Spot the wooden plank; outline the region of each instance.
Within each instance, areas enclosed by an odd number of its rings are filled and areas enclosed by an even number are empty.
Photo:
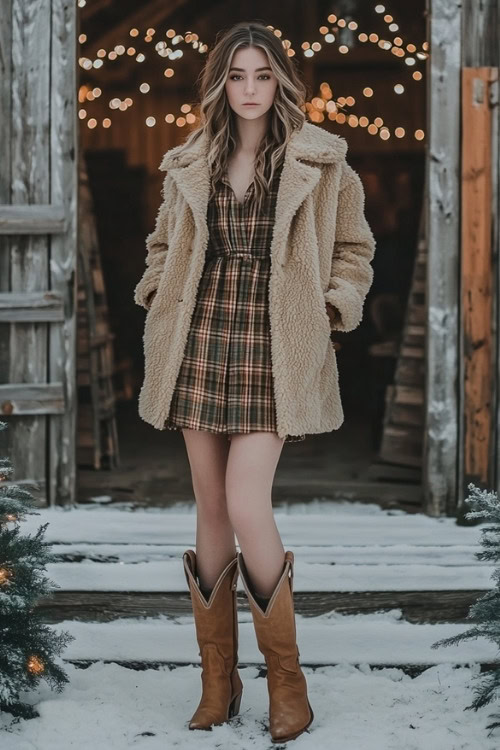
[[[456,208],[459,204],[460,120],[460,85],[462,0],[427,0],[428,36],[431,53],[429,62],[428,99],[428,153],[426,175],[426,216],[428,247],[427,296],[426,391],[423,467],[426,512],[432,515],[454,514],[456,501],[457,440],[458,433],[457,410],[458,321],[459,219]]]
[[[467,68],[493,68],[489,78],[482,109],[483,120],[477,124],[481,127],[485,127],[489,133],[490,142],[483,147],[489,151],[488,155],[477,153],[476,158],[489,160],[486,167],[490,175],[489,186],[483,185],[486,190],[480,214],[476,214],[480,222],[475,230],[489,233],[489,237],[477,238],[474,244],[488,244],[491,255],[489,262],[496,272],[492,287],[491,314],[488,327],[487,310],[482,310],[483,321],[474,321],[474,326],[479,324],[490,338],[486,346],[491,350],[489,354],[480,350],[474,358],[476,364],[483,358],[481,367],[488,367],[487,361],[490,357],[494,373],[485,375],[490,384],[490,410],[499,413],[498,385],[499,327],[498,323],[500,288],[498,273],[499,255],[499,231],[498,227],[500,167],[498,157],[498,67],[500,63],[500,48],[498,42],[498,31],[500,20],[500,10],[498,0],[481,3],[477,3],[473,0],[464,0],[463,10],[467,23],[462,30],[463,66]],[[468,400],[471,396],[468,379],[471,374],[469,364],[465,361],[470,357],[467,350],[469,334],[465,330],[465,318],[462,322],[462,334],[464,357],[464,364],[461,370],[460,390],[464,403],[459,440],[459,448],[462,464],[458,477],[459,485],[458,493],[460,500],[467,495],[469,478],[466,467],[471,461],[471,446],[468,438],[475,439],[470,427],[474,428],[478,441],[484,438],[466,413]],[[490,487],[499,482],[498,456],[499,438],[496,425],[488,428],[482,419],[481,430],[489,432],[488,454],[485,460],[488,466],[486,483],[476,474],[476,482]],[[473,143],[466,143],[470,136],[470,128],[464,118],[463,142],[464,158],[469,158],[469,148],[478,148],[483,132],[475,131],[472,138]],[[485,251],[478,273],[484,274],[484,262],[488,263]],[[485,387],[481,384],[477,386],[483,391],[483,395],[476,394],[475,399],[487,400],[484,394]],[[481,224],[485,218],[489,224],[489,230]],[[483,348],[482,340],[476,339],[475,344]],[[476,99],[481,93],[476,89],[473,93]],[[466,214],[463,219],[468,221],[471,214]],[[471,185],[464,188],[470,192]],[[464,108],[468,105],[464,97]],[[475,85],[485,86],[484,82]],[[469,135],[464,134],[467,127]],[[476,455],[472,460],[477,463]],[[477,166],[471,165],[474,171]]]
[[[12,0],[11,110],[12,128],[10,146],[11,174],[11,193],[2,202],[21,206],[52,203],[50,196],[50,150],[49,146],[50,94],[50,20],[51,0]],[[9,369],[7,376],[7,383],[41,385],[46,383],[48,366],[47,333],[48,323],[23,323],[11,323],[10,348],[8,354]],[[10,421],[10,442],[9,451],[15,470],[15,478],[45,476],[48,424],[45,411],[38,413],[34,397],[35,412],[16,411],[19,417]],[[9,290],[15,292],[40,292],[49,288],[49,237],[45,235],[16,235],[10,237],[10,253]]]
[[[48,374],[49,380],[62,382],[65,400],[65,412],[51,418],[48,472],[49,495],[48,502],[51,506],[75,503],[76,496],[76,429],[77,407],[76,369],[77,230],[78,214],[78,177],[77,173],[78,149],[76,50],[78,28],[77,5],[73,0],[51,0],[51,39],[50,52],[51,81],[50,100],[50,143],[51,165],[50,203],[63,206],[68,219],[65,233],[53,236],[51,242],[51,287],[63,297],[66,319],[60,323],[53,323],[49,330],[49,343]]]
[[[300,615],[311,617],[334,611],[343,614],[369,614],[382,610],[401,609],[404,620],[413,623],[464,622],[470,607],[485,590],[439,591],[404,591],[328,592],[294,592],[295,611]],[[64,591],[56,590],[52,597],[38,599],[35,608],[44,622],[51,623],[70,620],[105,622],[127,617],[155,617],[162,615],[173,617],[193,614],[188,592],[130,592]],[[238,592],[238,606],[241,611],[249,612],[247,598]]]
[[[0,205],[0,235],[27,235],[64,233],[66,229],[66,221],[65,210],[63,206],[45,205],[40,204],[36,205]]]
[[[37,322],[60,321],[64,320],[63,301],[59,293],[51,291],[43,292],[0,292],[0,322]]]
[[[7,0],[0,5],[0,145],[0,204],[11,202],[11,157],[10,153],[11,135],[11,111],[12,99],[11,94],[12,76],[12,5],[11,0]],[[0,235],[0,292],[9,290],[10,278],[10,238]],[[9,362],[10,340],[11,331],[9,326],[0,326],[0,382],[6,382],[9,378]],[[12,436],[10,428],[0,432],[0,445],[1,455],[12,455],[10,445]]]
[[[485,486],[493,485],[494,468],[490,461],[491,442],[494,438],[492,419],[493,387],[492,354],[492,290],[493,274],[491,246],[491,178],[492,174],[491,153],[491,110],[489,104],[489,82],[497,75],[495,70],[487,67],[462,69],[462,166],[461,285],[463,344],[463,408],[462,412],[463,446],[463,487],[472,482]]]
[[[62,414],[64,410],[64,395],[62,383],[41,383],[37,384],[27,383],[11,383],[7,384],[0,384],[0,415],[17,416],[56,414]]]

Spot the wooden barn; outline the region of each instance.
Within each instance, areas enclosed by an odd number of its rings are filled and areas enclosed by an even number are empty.
[[[346,421],[337,432],[310,436],[303,443],[286,445],[276,480],[276,498],[312,497],[353,498],[449,516],[460,513],[469,483],[496,490],[500,489],[500,346],[498,29],[500,0],[391,0],[385,4],[358,0],[247,2],[172,0],[4,0],[0,15],[0,414],[10,427],[1,434],[0,455],[10,455],[17,483],[36,484],[40,505],[71,505],[100,497],[160,505],[175,497],[192,496],[181,433],[155,430],[137,416],[137,399],[142,380],[144,311],[133,303],[133,290],[144,269],[145,243],[161,198],[160,157],[198,124],[196,81],[217,32],[242,19],[258,20],[272,26],[298,64],[308,88],[307,118],[348,139],[348,160],[364,181],[367,217],[377,240],[373,282],[361,326],[352,333],[334,335]]]

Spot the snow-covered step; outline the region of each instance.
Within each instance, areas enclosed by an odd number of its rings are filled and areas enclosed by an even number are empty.
[[[297,638],[302,664],[310,665],[357,664],[407,666],[429,665],[441,663],[466,664],[481,663],[490,664],[498,661],[498,651],[494,644],[483,638],[447,647],[430,648],[435,641],[462,631],[468,627],[462,624],[416,625],[402,620],[396,610],[386,614],[346,616],[330,614],[308,619],[297,614]],[[149,664],[172,663],[199,663],[200,659],[192,617],[183,617],[176,620],[161,617],[147,620],[120,620],[108,623],[88,623],[73,621],[64,621],[52,627],[69,631],[75,638],[64,651],[63,659],[73,661],[114,661],[122,663]],[[253,625],[249,614],[239,613],[239,659],[242,664],[262,664],[262,656],[257,648]]]
[[[446,565],[396,564],[388,565],[384,563],[366,565],[314,563],[302,561],[298,554],[294,571],[294,588],[296,592],[346,592],[379,591],[486,590],[492,587],[491,576],[495,567],[488,565],[450,566]],[[52,563],[47,566],[47,575],[64,591],[166,592],[188,592],[181,560],[168,560],[135,563],[100,563],[88,561],[84,563]],[[238,590],[244,591],[240,578],[238,579]]]
[[[294,578],[295,605],[297,613],[312,616],[335,610],[342,613],[371,612],[400,607],[408,620],[414,622],[441,622],[465,620],[469,607],[485,591],[491,588],[493,567],[488,565],[471,565],[467,566],[380,564],[363,565],[315,563],[301,560],[299,547]],[[46,621],[56,622],[67,617],[91,620],[108,620],[121,617],[191,614],[191,604],[181,560],[169,560],[132,563],[101,563],[92,561],[48,564],[46,572],[58,588],[52,597],[40,600],[37,606]],[[241,608],[249,609],[242,584],[238,579],[239,604]]]
[[[304,562],[312,563],[364,565],[377,565],[382,563],[388,565],[408,565],[417,564],[427,566],[439,565],[452,566],[488,566],[486,562],[477,560],[476,553],[481,548],[475,544],[439,545],[381,544],[351,545],[332,544],[312,546],[302,545],[293,548],[298,567]],[[85,561],[136,563],[155,561],[173,560],[180,564],[186,545],[164,544],[122,544],[77,542],[75,543],[53,543],[52,552],[58,562],[80,562]]]
[[[384,510],[375,505],[321,501],[294,505],[276,510],[275,515],[285,547],[293,550],[296,558],[295,577],[296,607],[298,613],[313,615],[335,610],[339,612],[370,612],[400,607],[408,619],[414,622],[463,621],[470,606],[480,594],[491,587],[491,566],[477,560],[481,526],[458,526],[452,518],[432,518],[422,514]],[[23,525],[25,531],[35,531],[41,523],[49,523],[45,536],[58,560],[49,566],[48,573],[58,587],[53,597],[39,604],[48,621],[54,622],[67,617],[96,620],[127,616],[190,613],[190,603],[181,563],[182,552],[195,544],[196,508],[191,504],[179,508],[134,510],[89,506],[68,509],[50,508],[28,517]],[[240,606],[247,606],[239,583]]]
[[[357,503],[331,503],[325,502],[291,506],[285,511],[277,510],[274,515],[285,545],[293,549],[299,546],[323,546],[406,545],[412,548],[421,546],[478,545],[481,526],[458,526],[454,518],[432,518],[426,515],[383,510],[378,507]],[[48,508],[26,518],[22,525],[23,531],[34,532],[42,523],[49,522],[44,539],[52,544],[90,543],[164,545],[193,546],[195,538],[196,513],[193,506],[186,507],[183,511],[153,508],[130,511],[90,506],[83,508]]]

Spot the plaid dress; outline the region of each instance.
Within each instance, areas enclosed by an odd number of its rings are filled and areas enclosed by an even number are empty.
[[[237,200],[226,173],[216,185],[216,190],[207,207],[209,238],[205,261],[182,363],[177,379],[165,428],[170,429],[188,428],[226,434],[256,431],[276,431],[276,419],[271,362],[271,345],[268,309],[268,287],[271,263],[270,250],[281,166],[275,173],[271,189],[264,203],[262,212],[258,213],[250,200],[255,187],[252,181],[241,203]],[[285,442],[301,441],[306,437],[302,435],[286,435]]]

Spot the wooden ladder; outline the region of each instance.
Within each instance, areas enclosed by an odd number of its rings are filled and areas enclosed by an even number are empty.
[[[380,461],[399,466],[422,468],[424,413],[426,318],[426,293],[427,247],[424,230],[424,220],[422,215],[415,261],[405,314],[405,318],[397,358],[393,384],[388,385],[386,391],[382,436],[379,454]]]
[[[77,366],[78,406],[77,427],[77,465],[90,465],[97,469],[103,468],[105,458],[109,469],[119,465],[119,451],[115,412],[116,396],[113,385],[114,363],[113,341],[114,335],[110,329],[106,292],[103,275],[92,199],[85,162],[81,154],[79,165],[79,221],[80,231],[78,247],[78,263]]]

